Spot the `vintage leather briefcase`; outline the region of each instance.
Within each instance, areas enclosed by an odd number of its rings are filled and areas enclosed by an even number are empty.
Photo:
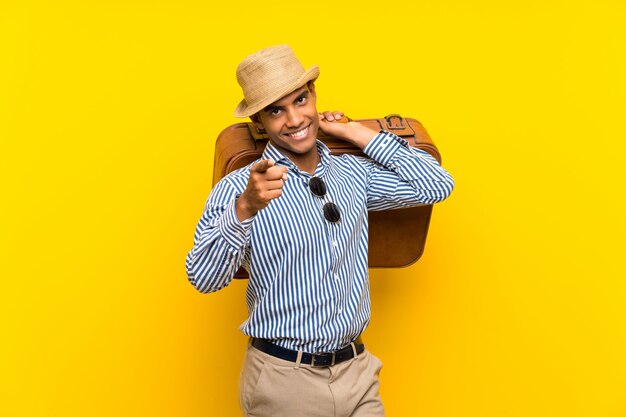
[[[368,263],[370,268],[393,268],[410,266],[420,258],[424,250],[432,209],[432,204],[412,208],[383,211],[369,211],[369,254]],[[245,166],[260,158],[268,139],[267,134],[258,131],[252,123],[238,123],[228,127],[221,132],[216,142],[213,184],[232,171]],[[384,118],[364,119],[355,120],[377,131],[383,129],[391,132],[407,140],[412,146],[428,152],[441,163],[441,157],[434,143],[420,122],[414,119],[402,117],[394,114]],[[319,129],[318,138],[326,144],[334,154],[347,153],[364,156],[361,150],[347,142],[326,135]],[[242,267],[234,278],[248,278],[247,272]]]

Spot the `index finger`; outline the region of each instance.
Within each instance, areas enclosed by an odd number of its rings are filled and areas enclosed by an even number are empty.
[[[262,160],[255,164],[251,166],[250,171],[253,172],[263,173],[264,172],[268,169],[274,165],[274,161],[270,159],[264,159],[266,160]]]

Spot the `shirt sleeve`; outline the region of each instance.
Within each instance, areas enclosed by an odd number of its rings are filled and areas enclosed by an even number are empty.
[[[238,219],[235,205],[238,194],[234,187],[222,179],[215,187],[208,198],[204,212],[197,225],[194,237],[194,245],[186,257],[186,269],[189,281],[199,291],[203,293],[210,293],[226,287],[232,280],[233,276],[242,265],[247,266],[249,262],[249,252],[250,232],[254,216],[241,222]]]
[[[368,183],[368,210],[384,210],[436,203],[444,200],[450,195],[454,187],[454,180],[448,172],[440,166],[436,159],[426,152],[409,146],[407,141],[387,131],[382,131],[373,138],[364,149],[364,153],[371,158],[369,162]]]

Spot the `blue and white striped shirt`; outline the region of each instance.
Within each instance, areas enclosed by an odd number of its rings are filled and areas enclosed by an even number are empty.
[[[452,177],[427,153],[410,147],[405,140],[382,130],[363,150],[371,159],[349,155],[330,155],[330,151],[321,141],[316,142],[321,158],[314,175],[323,179],[328,191],[324,199],[313,195],[307,185],[312,175],[301,171],[270,142],[261,157],[288,167],[288,179],[284,184],[282,195],[252,217],[240,223],[236,215],[235,200],[245,190],[251,164],[226,176],[212,190],[194,236],[194,246],[187,256],[186,265],[189,280],[199,292],[208,293],[222,289],[230,283],[236,271],[243,265],[249,273],[246,299],[250,316],[240,327],[246,335],[271,340],[286,348],[308,352],[327,352],[346,346],[367,327],[370,317],[370,303],[368,273],[368,210],[385,210],[439,202],[450,196],[454,183]],[[342,220],[332,224],[324,218],[322,207],[329,200],[339,205]]]

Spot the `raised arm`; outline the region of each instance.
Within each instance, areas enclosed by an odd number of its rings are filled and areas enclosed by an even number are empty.
[[[197,290],[203,293],[208,293],[216,291],[228,285],[236,272],[247,260],[247,248],[252,218],[239,222],[236,211],[236,205],[237,190],[226,181],[222,180],[215,186],[208,199],[203,213],[197,225],[194,236],[194,245],[186,257],[186,269],[189,281]]]
[[[186,267],[189,280],[198,291],[205,293],[214,292],[228,285],[236,272],[242,265],[249,268],[249,247],[251,227],[256,213],[266,207],[272,199],[278,198],[281,194],[283,183],[287,178],[285,166],[276,166],[272,160],[263,160],[253,164],[250,168],[221,181],[216,185],[208,199],[204,212],[197,226],[194,238],[194,245],[188,254],[186,260]]]
[[[320,114],[320,128],[326,133],[350,142],[364,151],[371,159],[362,161],[368,167],[368,210],[383,210],[427,204],[433,204],[444,200],[450,195],[454,187],[454,181],[450,174],[430,155],[423,151],[410,147],[405,140],[387,131],[377,132],[356,122],[342,123],[335,122],[343,116],[343,112],[325,112]]]

